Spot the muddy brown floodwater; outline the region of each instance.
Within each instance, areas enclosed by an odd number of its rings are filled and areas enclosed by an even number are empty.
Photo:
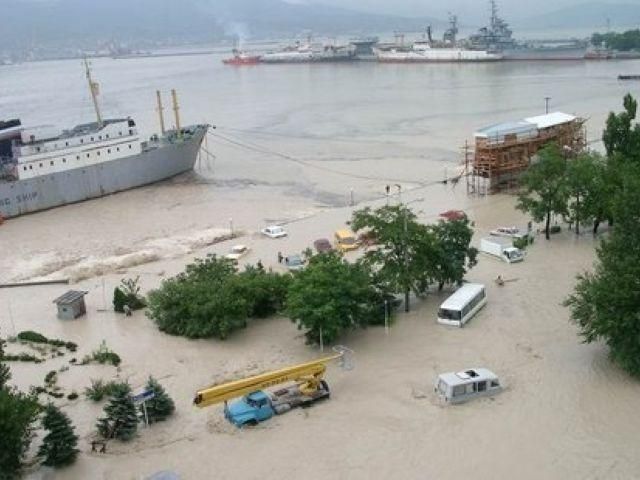
[[[565,231],[548,242],[539,235],[523,263],[508,265],[483,255],[467,279],[488,285],[488,305],[461,330],[437,325],[436,310],[449,291],[414,300],[412,312],[397,315],[388,336],[381,327],[350,333],[339,341],[355,351],[355,370],[344,372],[334,365],[326,372],[333,398],[308,410],[296,410],[251,429],[237,430],[223,419],[221,406],[198,410],[191,403],[195,391],[216,381],[316,358],[321,352],[305,345],[302,335],[287,318],[256,321],[224,343],[212,340],[191,341],[162,334],[140,311],[128,318],[109,311],[111,293],[122,277],[140,276],[145,292],[182,270],[194,257],[225,252],[235,243],[245,243],[253,250],[243,261],[277,268],[276,253],[300,252],[318,238],[327,238],[350,217],[351,190],[356,207],[383,204],[384,185],[402,185],[401,201],[409,202],[422,221],[433,222],[444,209],[463,208],[477,225],[474,243],[498,225],[525,225],[528,219],[514,209],[513,196],[467,197],[465,185],[435,184],[459,165],[461,144],[477,128],[490,123],[538,114],[545,96],[553,96],[556,108],[589,118],[590,137],[597,136],[608,111],[617,107],[626,88],[614,81],[619,69],[615,63],[521,64],[429,68],[370,65],[223,69],[218,58],[179,57],[171,59],[95,60],[94,73],[101,81],[108,115],[133,115],[147,132],[153,131],[153,89],[179,88],[187,122],[209,121],[220,126],[208,144],[217,157],[202,160],[193,173],[156,185],[8,221],[0,227],[0,281],[71,277],[74,289],[87,290],[88,316],[74,321],[56,320],[53,301],[67,286],[0,289],[0,328],[4,336],[28,329],[79,343],[78,359],[104,341],[124,359],[120,369],[94,365],[72,368],[58,375],[65,392],[82,392],[92,379],[126,378],[137,389],[150,374],[159,379],[176,402],[177,414],[162,424],[140,429],[138,437],[128,444],[110,443],[106,454],[91,453],[89,442],[102,407],[85,399],[56,401],[72,418],[81,437],[78,463],[55,474],[43,468],[28,472],[30,478],[89,479],[140,479],[161,470],[175,470],[182,478],[251,479],[426,479],[634,479],[640,473],[640,385],[609,362],[603,344],[583,345],[561,302],[572,290],[577,273],[592,266],[596,241],[588,234],[577,237]],[[89,107],[78,62],[48,62],[4,68],[0,81],[2,116],[21,116],[28,123],[68,123],[88,120]],[[452,407],[437,402],[431,384],[438,373],[484,366],[496,372],[507,388],[500,395]],[[46,372],[66,365],[71,354],[37,365],[12,362],[13,380],[19,388],[42,384]],[[290,236],[277,242],[256,233],[270,222],[285,222]],[[232,241],[216,242],[232,228],[243,236]],[[509,281],[501,288],[492,283],[498,274]],[[24,348],[10,344],[9,352]]]

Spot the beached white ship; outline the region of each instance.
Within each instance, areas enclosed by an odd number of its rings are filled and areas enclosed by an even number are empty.
[[[159,92],[158,103],[163,133],[151,137],[147,142],[141,140],[134,120],[130,118],[114,119],[103,119],[97,101],[97,83],[93,82],[87,64],[87,75],[96,111],[97,121],[61,131],[52,127],[24,127],[19,120],[0,122],[0,216],[7,218],[99,197],[166,179],[192,169],[208,126],[203,124],[184,127],[180,126],[175,91],[173,96],[176,115],[176,129],[165,131]]]

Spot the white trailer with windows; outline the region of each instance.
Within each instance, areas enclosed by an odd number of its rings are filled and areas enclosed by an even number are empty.
[[[435,392],[444,400],[449,403],[461,403],[471,399],[483,396],[489,396],[500,392],[502,387],[496,374],[485,368],[474,368],[458,372],[451,372],[438,375],[434,385]]]
[[[456,326],[461,327],[475,315],[487,302],[485,286],[481,284],[474,284],[470,283],[462,286],[441,305],[438,314],[438,323],[451,326]]]

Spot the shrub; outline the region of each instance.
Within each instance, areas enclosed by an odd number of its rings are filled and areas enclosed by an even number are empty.
[[[96,402],[102,401],[106,397],[110,397],[118,387],[118,386],[122,384],[113,381],[105,382],[102,379],[96,380],[91,379],[91,383],[92,382],[91,386],[86,388],[84,393],[86,397]]]
[[[200,338],[215,337],[223,340],[234,331],[245,327],[249,309],[247,301],[234,293],[229,281],[235,273],[235,266],[233,261],[218,258],[214,255],[209,255],[205,260],[197,259],[195,263],[188,265],[185,271],[176,277],[164,281],[160,288],[149,293],[149,305],[148,316],[153,319],[161,331],[171,334],[185,336],[191,338]]]
[[[140,289],[139,282],[140,278],[139,276],[134,279],[131,278],[127,279],[122,279],[120,285],[114,289],[114,296],[113,300],[114,310],[123,314],[125,305],[128,305],[131,310],[137,310],[146,307],[146,302],[144,298],[140,293],[141,287]]]
[[[153,319],[161,331],[191,338],[204,338],[211,337],[226,339],[233,331],[246,327],[248,317],[267,317],[282,308],[290,280],[290,275],[283,275],[272,272],[266,272],[258,267],[250,267],[239,275],[236,270],[235,262],[210,255],[187,266],[185,272],[173,278],[164,281],[161,288],[150,292],[148,316]]]
[[[103,340],[99,348],[92,353],[92,359],[97,362],[101,364],[110,364],[114,366],[118,366],[121,362],[121,359],[118,354],[110,350],[107,346],[105,341]]]
[[[18,333],[17,337],[19,340],[36,343],[48,343],[48,338],[41,334],[33,331],[24,331],[19,333]]]
[[[529,244],[529,241],[527,236],[520,238],[514,238],[513,241],[513,246],[521,250],[525,250]]]
[[[27,342],[41,344],[46,344],[50,345],[54,347],[65,347],[68,351],[74,352],[77,350],[77,346],[74,342],[66,341],[58,339],[50,339],[43,335],[37,332],[31,331],[24,331],[17,334],[17,339]]]
[[[57,372],[52,370],[47,373],[44,380],[45,385],[50,388],[54,386],[57,382]]]
[[[6,355],[2,356],[2,360],[7,362],[16,361],[25,362],[42,363],[43,360],[30,354],[25,353],[21,353],[16,355]]]
[[[77,399],[79,396],[77,392],[73,391],[67,395],[67,399],[72,401]]]
[[[248,266],[245,271],[232,277],[230,281],[230,287],[233,293],[247,302],[248,312],[248,316],[254,318],[266,318],[276,313],[282,308],[292,277],[291,275],[284,275],[273,272],[266,272],[255,267]]]
[[[104,339],[98,349],[94,350],[90,355],[85,355],[79,365],[86,365],[90,363],[95,362],[102,364],[110,364],[117,367],[121,363],[121,359],[119,355],[108,348]],[[74,361],[69,363],[75,363]]]

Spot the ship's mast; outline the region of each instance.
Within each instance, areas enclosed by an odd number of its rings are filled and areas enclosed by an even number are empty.
[[[99,93],[99,84],[92,79],[91,72],[87,58],[85,56],[84,61],[86,75],[96,114],[98,126],[100,128],[104,127],[104,123],[100,109],[97,97]]]
[[[490,0],[491,10],[491,26],[492,30],[495,30],[497,26],[498,22],[498,8],[495,0]]]

